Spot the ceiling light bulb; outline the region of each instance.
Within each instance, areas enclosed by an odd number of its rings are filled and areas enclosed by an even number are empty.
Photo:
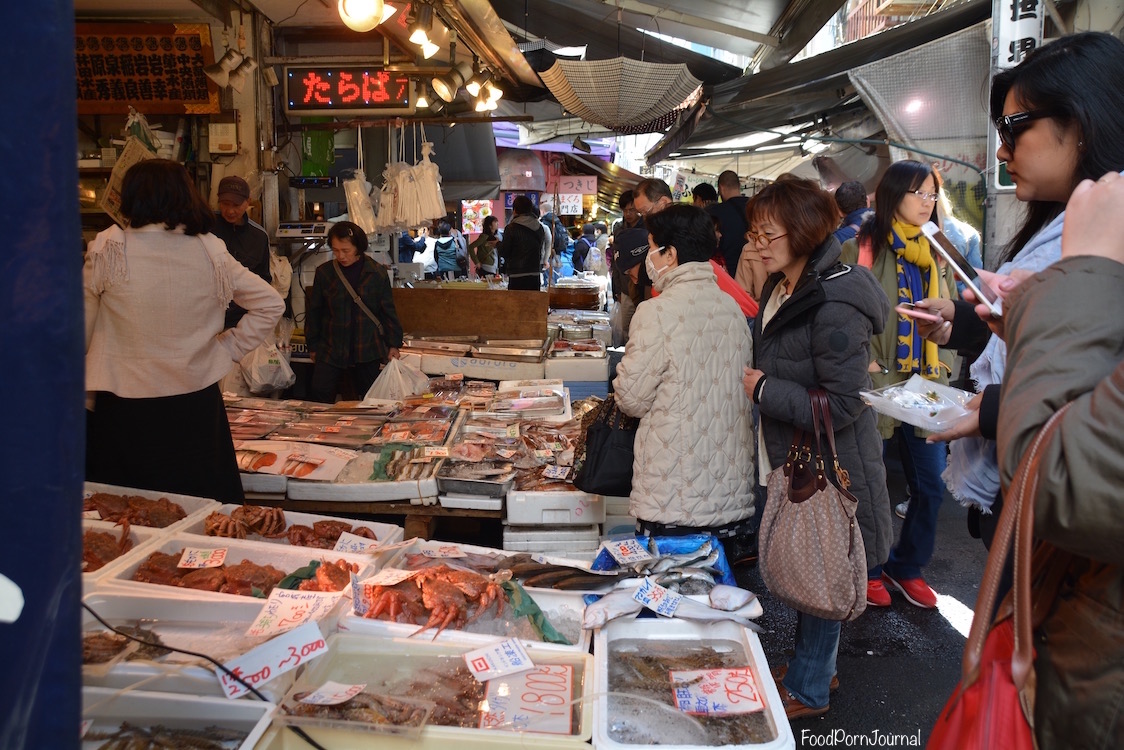
[[[384,0],[338,0],[338,11],[341,19],[348,28],[358,32],[366,32],[372,30],[383,20],[384,8]]]
[[[486,84],[486,85],[484,90],[491,102],[497,102],[503,95],[503,91],[499,88],[490,82]]]
[[[427,96],[423,91],[418,97],[415,105],[419,108],[429,108],[430,105]]]
[[[432,42],[427,42],[421,45],[422,55],[424,59],[430,59],[440,51],[440,46]]]
[[[465,86],[466,90],[471,96],[475,97],[479,95],[482,88],[491,78],[486,71],[482,70],[475,73]]]
[[[451,102],[455,99],[457,92],[471,74],[471,68],[468,63],[463,62],[455,64],[448,74],[434,77],[430,83],[437,96],[447,103]]]
[[[415,21],[409,26],[410,34],[409,41],[418,45],[423,45],[429,42],[429,33],[432,29],[433,7],[423,4],[417,8]]]

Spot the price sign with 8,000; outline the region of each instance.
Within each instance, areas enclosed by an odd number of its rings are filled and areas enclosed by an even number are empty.
[[[375,66],[286,66],[285,71],[285,97],[286,111],[291,114],[305,115],[324,114],[412,114],[415,107],[413,84],[409,77],[402,73],[385,71]]]

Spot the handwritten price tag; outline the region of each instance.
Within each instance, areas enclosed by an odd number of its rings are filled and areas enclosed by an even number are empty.
[[[421,550],[421,554],[426,557],[433,558],[458,558],[465,557],[466,553],[458,547],[454,545],[444,545],[439,547],[426,547]]]
[[[696,715],[719,715],[753,713],[764,710],[765,704],[749,667],[729,669],[693,670],[672,670],[670,674],[675,705],[683,712]]]
[[[366,688],[366,684],[356,684],[352,685],[329,681],[299,700],[303,703],[317,705],[336,705],[352,699]]]
[[[464,377],[463,373],[451,373],[445,376],[448,380],[457,381],[463,381]]]
[[[616,561],[622,566],[629,566],[633,564],[653,559],[653,555],[647,550],[646,542],[634,537],[620,540],[609,540],[604,543],[605,548]]]
[[[81,515],[82,519],[96,520],[100,520],[101,516],[99,511],[95,509],[87,511],[83,511]]]
[[[509,449],[498,449],[494,452],[499,456],[506,459],[509,459],[517,455],[517,451]]]
[[[422,571],[418,570],[406,570],[389,567],[381,570],[377,573],[361,582],[364,585],[392,586],[414,577]]]
[[[531,670],[488,681],[487,701],[488,711],[481,714],[479,728],[515,731],[527,731],[569,735],[573,733],[571,696],[573,687],[573,666],[556,664],[536,666]]]
[[[379,542],[375,540],[348,532],[342,532],[333,550],[337,552],[362,553],[373,549],[379,547]]]
[[[511,425],[506,428],[505,436],[511,438],[516,438],[520,436],[520,425]]]
[[[539,458],[546,459],[553,459],[553,451],[546,449],[534,449],[534,455]]]
[[[229,670],[254,687],[265,683],[325,653],[328,647],[316,622],[308,622],[257,647],[224,665]],[[215,671],[226,697],[231,699],[240,697],[248,693],[249,689],[217,667]]]
[[[194,548],[184,548],[183,554],[178,564],[178,568],[189,568],[196,569],[212,567],[219,567],[223,565],[227,554],[227,548],[212,549]]]
[[[534,665],[519,639],[510,639],[477,650],[465,653],[464,658],[468,667],[478,681],[482,682],[531,669]]]
[[[306,623],[320,620],[330,612],[342,596],[343,592],[321,592],[290,590],[274,588],[265,604],[246,633],[250,637],[270,636],[282,633]]]
[[[565,480],[569,478],[571,469],[570,467],[552,465],[545,468],[543,474],[545,477],[554,479]]]
[[[431,446],[423,448],[423,452],[426,457],[449,457],[449,448],[441,446]]]
[[[655,583],[650,578],[646,578],[633,596],[632,598],[658,614],[668,617],[673,616],[682,599],[681,595]]]

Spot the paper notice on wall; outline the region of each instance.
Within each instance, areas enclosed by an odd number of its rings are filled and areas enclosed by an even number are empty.
[[[105,190],[98,205],[118,224],[124,228],[126,221],[120,209],[121,203],[121,187],[124,175],[130,167],[139,162],[145,160],[155,158],[156,154],[145,146],[136,136],[130,136],[127,140],[122,153],[117,159]]]

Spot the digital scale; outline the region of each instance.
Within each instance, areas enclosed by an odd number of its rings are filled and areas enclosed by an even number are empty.
[[[283,222],[279,224],[276,235],[278,239],[292,239],[323,238],[327,236],[329,224],[326,222]]]

